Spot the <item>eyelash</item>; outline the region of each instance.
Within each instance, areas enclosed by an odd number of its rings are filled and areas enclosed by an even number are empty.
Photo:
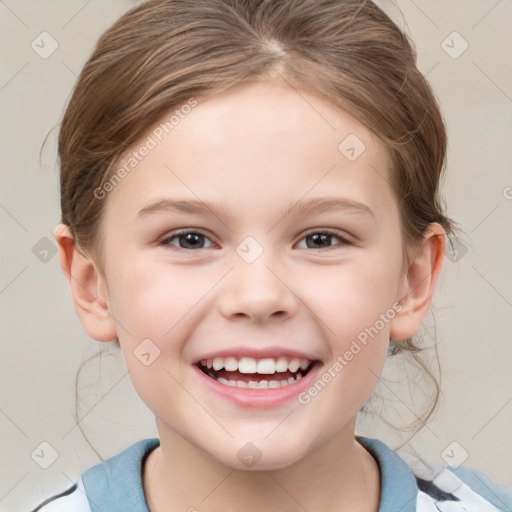
[[[342,243],[330,247],[317,249],[317,251],[326,252],[332,250],[341,245],[354,245],[354,244],[334,231],[326,229],[327,230],[315,230],[305,233],[303,237],[299,240],[301,241],[311,235],[316,234],[323,234],[337,238]],[[209,239],[209,237],[204,233],[198,230],[183,230],[172,233],[161,241],[159,245],[168,247],[172,246],[171,241],[181,236],[189,234],[199,234]],[[187,249],[174,246],[174,249],[192,252],[200,251],[208,248],[192,249]]]

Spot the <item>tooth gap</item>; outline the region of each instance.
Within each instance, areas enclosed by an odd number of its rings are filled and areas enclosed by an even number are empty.
[[[307,374],[311,369],[315,363],[314,361],[311,361],[306,369],[304,370],[299,369],[303,376]]]

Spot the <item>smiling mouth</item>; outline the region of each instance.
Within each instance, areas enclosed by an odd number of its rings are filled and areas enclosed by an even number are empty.
[[[229,371],[224,368],[215,370],[212,364],[211,360],[202,360],[195,364],[201,371],[209,377],[224,385],[233,387],[255,389],[262,389],[286,387],[293,384],[310,372],[316,361],[308,361],[303,363],[296,371],[291,371],[289,367],[284,371],[278,371],[274,368],[264,373],[255,372],[247,373],[241,373],[239,370]]]

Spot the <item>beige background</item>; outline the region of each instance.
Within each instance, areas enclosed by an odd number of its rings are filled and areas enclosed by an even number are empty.
[[[101,349],[108,351],[85,366],[80,383],[79,424],[102,458],[110,457],[141,438],[157,436],[152,416],[133,390],[120,356],[112,347],[87,338],[74,311],[67,285],[58,263],[52,231],[59,219],[58,174],[55,151],[56,129],[52,131],[39,163],[39,150],[46,134],[59,123],[75,79],[100,34],[122,13],[136,3],[129,1],[0,1],[0,37],[3,50],[0,77],[2,184],[0,191],[0,220],[2,228],[2,261],[0,276],[1,343],[0,384],[0,511],[29,510],[46,497],[69,487],[84,470],[100,461],[73,419],[75,376],[80,363]],[[450,214],[467,233],[466,251],[456,263],[446,259],[432,308],[424,333],[437,335],[442,371],[442,395],[437,415],[400,454],[406,459],[414,447],[426,466],[417,470],[432,475],[451,457],[481,471],[498,484],[512,486],[512,371],[512,232],[512,31],[512,0],[399,0],[398,8],[387,2],[379,2],[416,42],[420,70],[426,73],[440,101],[449,132],[448,177],[444,186]],[[358,424],[359,432],[396,446],[406,433],[394,433],[369,416]],[[398,425],[413,419],[403,393],[398,399],[384,384],[379,390],[389,395],[390,411],[396,410]],[[42,58],[30,45],[46,30],[59,46],[48,58]],[[396,370],[396,362],[389,361],[388,376]],[[46,470],[40,466],[50,463],[53,449],[57,458]]]

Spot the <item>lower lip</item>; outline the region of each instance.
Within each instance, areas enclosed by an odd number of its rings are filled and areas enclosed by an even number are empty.
[[[311,385],[319,371],[321,364],[317,361],[307,374],[297,381],[284,387],[257,389],[241,388],[225,385],[208,376],[197,366],[193,364],[193,369],[198,375],[202,384],[210,391],[240,407],[253,408],[274,408],[284,404],[293,399]]]

